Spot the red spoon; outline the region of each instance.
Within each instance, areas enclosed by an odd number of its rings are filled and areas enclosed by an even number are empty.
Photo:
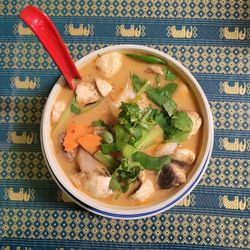
[[[80,73],[78,71],[64,43],[62,39],[49,17],[44,13],[37,8],[31,5],[30,5],[21,11],[19,16],[31,29],[33,31],[44,47],[50,55],[61,71],[69,85],[70,89],[74,90],[74,79],[77,78],[81,79]]]

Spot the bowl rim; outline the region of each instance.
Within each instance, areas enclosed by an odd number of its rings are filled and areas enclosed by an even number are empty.
[[[49,140],[50,136],[48,130],[48,125],[50,128],[50,116],[46,115],[51,113],[51,110],[53,106],[53,97],[57,95],[58,90],[61,86],[60,83],[64,79],[62,75],[57,81],[50,93],[47,100],[42,114],[40,130],[40,138],[42,149],[46,164],[53,178],[61,189],[65,192],[80,206],[94,213],[107,217],[119,219],[134,219],[143,218],[155,215],[169,209],[190,193],[199,182],[208,164],[212,152],[214,136],[213,121],[211,110],[207,99],[200,85],[188,69],[175,59],[169,55],[156,49],[141,45],[125,44],[123,45],[113,45],[94,51],[83,57],[79,61],[75,62],[77,66],[89,61],[99,55],[114,51],[125,50],[135,50],[139,52],[149,53],[165,59],[168,63],[169,62],[177,68],[178,68],[182,76],[187,76],[198,91],[204,105],[207,122],[208,132],[208,141],[206,145],[202,159],[194,174],[186,185],[167,200],[141,208],[129,209],[129,210],[118,208],[102,207],[93,200],[87,200],[89,196],[84,194],[75,188],[73,189],[67,184],[66,177],[61,175],[63,171],[57,163],[50,150],[51,146]]]

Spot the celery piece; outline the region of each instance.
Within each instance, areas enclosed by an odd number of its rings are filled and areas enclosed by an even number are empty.
[[[159,136],[163,136],[163,131],[159,126],[155,126],[149,131],[144,134],[140,140],[135,143],[135,147],[139,149],[140,150],[144,149],[153,144],[155,141]]]
[[[102,153],[101,150],[99,150],[94,154],[94,158],[100,162],[104,165],[106,166],[110,173],[112,173],[119,164],[118,163],[112,156],[108,155]]]
[[[134,147],[129,144],[127,144],[122,151],[123,156],[126,158],[128,158],[135,153],[138,149]]]
[[[60,131],[61,133],[61,131],[65,124],[68,119],[72,116],[71,109],[71,103],[69,103],[66,107],[62,114],[62,115],[59,120],[56,124],[54,129],[53,132],[54,134],[58,134]]]

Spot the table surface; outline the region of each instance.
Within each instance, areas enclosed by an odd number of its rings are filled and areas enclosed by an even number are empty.
[[[165,249],[208,249],[250,248],[250,84],[250,2],[246,0],[177,1],[95,0],[90,1],[66,0],[36,0],[30,1],[2,0],[0,4],[0,165],[0,249]],[[88,212],[74,204],[57,186],[49,174],[41,152],[39,133],[41,114],[49,92],[60,75],[59,71],[36,38],[18,17],[19,12],[29,3],[36,5],[51,17],[67,45],[75,61],[93,50],[113,44],[142,44],[164,51],[181,62],[194,74],[207,96],[213,114],[215,134],[214,147],[209,165],[203,178],[193,192],[171,210],[150,218],[125,221],[105,218]]]

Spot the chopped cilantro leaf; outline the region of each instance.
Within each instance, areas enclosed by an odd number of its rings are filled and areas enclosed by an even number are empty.
[[[170,142],[174,142],[179,144],[180,143],[184,141],[188,138],[189,133],[187,132],[186,132],[176,129],[173,130],[173,128],[171,132],[167,137],[167,141]]]
[[[116,146],[117,150],[122,151],[124,147],[125,147],[129,140],[129,138],[127,130],[124,126],[117,124],[115,127],[116,142]]]
[[[158,75],[156,76],[155,77],[155,82],[158,87],[160,84],[160,76]]]
[[[111,176],[111,180],[109,184],[109,188],[114,191],[119,192],[123,192],[123,193],[127,192],[130,184],[136,181],[136,179],[140,172],[144,168],[137,162],[133,162],[127,159],[123,158],[120,165]]]
[[[176,74],[169,70],[167,70],[165,75],[165,79],[167,80],[171,80],[171,81],[176,79]]]
[[[102,120],[95,120],[97,121],[93,121],[91,124],[92,127],[106,127],[106,125],[104,121]]]
[[[137,151],[131,157],[134,162],[138,162],[145,168],[143,169],[147,169],[155,171],[160,171],[163,165],[171,163],[170,162],[170,156],[153,157],[146,154],[142,152]]]
[[[146,84],[147,81],[145,80],[140,79],[137,75],[133,74],[132,73],[131,77],[133,89],[136,93],[138,93],[142,87]]]
[[[73,100],[70,107],[70,111],[75,114],[78,115],[82,112],[81,111],[77,104],[78,103],[74,100]]]
[[[177,107],[176,103],[170,98],[168,97],[166,97],[163,103],[163,107],[165,111],[166,111],[169,116],[172,116],[175,111]]]
[[[179,129],[180,130],[188,133],[191,132],[193,124],[192,120],[190,118],[187,114],[186,112],[182,111],[176,111],[172,118],[172,122],[175,128]]]
[[[116,144],[114,143],[102,143],[100,146],[100,148],[102,152],[102,153],[107,154],[109,154],[117,151],[116,146]]]
[[[147,97],[153,102],[159,106],[162,107],[163,104],[166,98],[166,97],[171,98],[177,87],[178,86],[174,83],[170,83],[163,87],[149,88],[147,89],[146,94],[147,92]]]

